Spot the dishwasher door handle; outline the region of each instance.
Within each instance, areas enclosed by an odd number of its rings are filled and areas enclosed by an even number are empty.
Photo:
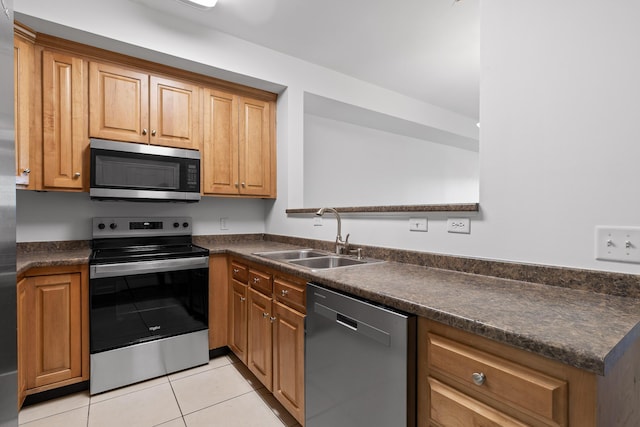
[[[391,345],[391,334],[385,331],[379,329],[366,323],[352,318],[342,314],[322,304],[315,302],[314,307],[314,312],[351,330],[358,334],[372,339],[385,346],[390,347]]]
[[[339,313],[336,313],[336,321],[337,323],[346,327],[352,330],[357,331],[358,329],[358,323],[357,321]]]

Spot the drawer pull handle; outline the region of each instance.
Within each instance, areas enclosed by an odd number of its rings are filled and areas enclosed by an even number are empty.
[[[253,278],[253,283],[255,284],[260,282],[260,278],[256,277]]]
[[[281,291],[281,296],[286,296],[288,294],[288,290],[284,289],[282,290]]]
[[[277,319],[275,316],[274,316],[270,317],[271,324],[272,323]]]
[[[240,301],[243,302],[247,299],[244,297],[240,297]]]
[[[265,318],[269,317],[269,313],[265,312],[263,312],[263,318]]]
[[[234,275],[235,274],[239,273],[239,269],[235,268],[233,270]]]
[[[479,373],[474,372],[472,375],[473,383],[479,386],[483,385],[486,379],[486,378],[485,374],[481,372]]]

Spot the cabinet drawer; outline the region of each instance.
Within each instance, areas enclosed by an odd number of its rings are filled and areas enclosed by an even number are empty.
[[[242,264],[237,263],[232,261],[231,266],[231,274],[233,279],[242,283],[248,283],[249,272],[248,267]]]
[[[431,420],[443,426],[454,427],[478,426],[487,427],[526,427],[526,425],[515,419],[468,396],[432,378],[429,378],[429,390],[431,403],[429,416]]]
[[[273,289],[272,278],[271,274],[251,269],[249,271],[249,284],[252,288],[257,290],[267,295],[271,296]]]
[[[428,334],[428,363],[432,372],[442,374],[493,399],[507,403],[515,408],[552,425],[567,426],[567,382],[546,375],[510,361],[439,336],[434,334]],[[474,381],[473,374],[483,374],[483,380],[478,386]]]
[[[274,281],[274,295],[276,300],[303,313],[305,312],[305,295],[306,283],[296,283],[281,277],[276,277]]]

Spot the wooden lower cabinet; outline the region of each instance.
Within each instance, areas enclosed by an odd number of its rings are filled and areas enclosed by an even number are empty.
[[[229,314],[228,318],[229,322],[228,341],[228,345],[235,355],[246,365],[247,363],[247,310],[248,304],[247,300],[248,286],[232,279],[229,290]]]
[[[87,265],[82,266],[42,268],[29,270],[18,284],[18,348],[19,370],[18,374],[20,391],[25,395],[31,394],[87,380],[89,376],[89,343],[88,282]]]
[[[630,346],[620,360],[603,376],[589,372],[422,318],[418,319],[418,405],[418,425],[444,427],[508,426],[559,427],[630,427],[640,425],[640,383],[635,379],[640,378],[640,339]]]
[[[304,420],[304,325],[305,315],[279,302],[274,302],[273,347],[273,394],[280,403],[302,424]]]
[[[229,284],[227,262],[227,255],[210,255],[209,262],[209,349],[216,349],[224,347],[228,344],[227,334],[228,326],[228,298]]]
[[[262,266],[246,262],[242,260],[232,259],[229,268],[229,347],[274,396],[294,417],[299,423],[304,424],[304,327],[305,311],[304,307],[306,283],[303,279],[285,275]]]
[[[273,344],[272,317],[271,311],[272,303],[272,298],[254,289],[249,289],[248,325],[247,364],[250,370],[265,386],[270,391],[272,391],[272,348]]]

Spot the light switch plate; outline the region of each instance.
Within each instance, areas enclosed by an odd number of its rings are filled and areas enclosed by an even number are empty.
[[[595,230],[595,259],[602,260],[635,263],[640,263],[640,227],[597,226]]]
[[[427,232],[427,218],[411,218],[409,221],[409,229],[410,231],[414,231]]]

